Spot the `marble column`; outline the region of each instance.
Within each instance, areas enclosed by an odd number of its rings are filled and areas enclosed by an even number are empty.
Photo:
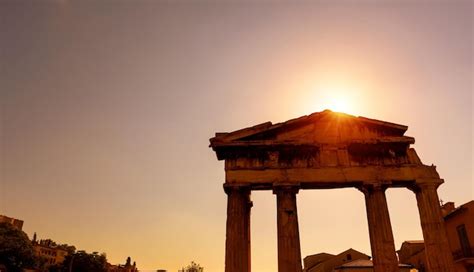
[[[454,271],[454,263],[448,240],[437,191],[437,187],[443,182],[441,181],[427,182],[420,182],[410,189],[415,192],[420,216],[420,220],[424,239],[426,260],[426,268],[428,272],[443,272]]]
[[[253,203],[250,200],[250,189],[245,186],[231,185],[225,184],[224,189],[228,197],[227,211],[226,234],[225,270],[225,272],[251,272],[250,230],[250,211]]]
[[[358,188],[365,194],[366,208],[371,248],[375,272],[399,272],[398,261],[395,249],[393,235],[386,198],[385,193],[386,188],[380,184],[371,184],[369,185],[364,185]]]
[[[298,187],[294,186],[274,186],[273,191],[277,198],[277,223],[278,245],[278,272],[302,272],[300,243],[297,212],[296,195],[298,191]]]

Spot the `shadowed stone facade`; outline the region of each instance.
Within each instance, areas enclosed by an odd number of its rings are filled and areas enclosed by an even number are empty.
[[[406,187],[414,192],[417,200],[426,248],[428,272],[445,272],[452,271],[453,264],[439,207],[436,189],[442,182],[434,166],[427,166],[422,164],[414,149],[409,146],[414,143],[414,138],[405,136],[406,126],[333,112],[327,110],[276,124],[269,122],[228,133],[217,133],[210,141],[210,145],[216,153],[219,160],[225,160],[226,178],[224,188],[228,197],[225,272],[250,272],[250,211],[251,207],[250,194],[252,190],[272,190],[276,197],[277,207],[278,263],[279,272],[289,272],[302,271],[296,197],[300,189],[324,189],[354,187],[359,189],[365,196],[369,229],[369,234],[374,262],[374,272],[398,271],[398,266],[389,214],[385,194],[386,189],[392,187]]]

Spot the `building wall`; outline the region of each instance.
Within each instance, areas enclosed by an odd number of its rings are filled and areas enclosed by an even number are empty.
[[[471,201],[455,209],[454,203],[450,202],[443,205],[441,209],[443,214],[449,243],[455,263],[455,272],[470,272],[474,271],[474,201]],[[399,256],[400,262],[410,264],[419,269],[419,271],[424,272],[426,265],[426,259],[424,249],[424,244],[422,244],[422,251],[417,251],[420,245],[404,242],[399,252]]]
[[[22,230],[23,225],[24,221],[17,219],[9,217],[2,215],[0,215],[0,223],[4,222],[8,223],[12,225],[16,228],[20,230]]]
[[[470,201],[445,216],[446,229],[450,246],[455,260],[455,267],[457,272],[459,272],[471,271],[474,269],[474,201]],[[473,265],[469,268],[468,265],[469,261]],[[470,261],[465,259],[471,259]]]
[[[33,245],[35,255],[41,257],[45,259],[47,263],[47,266],[56,265],[62,264],[64,262],[65,258],[67,255],[67,251],[57,248],[53,248],[46,246],[45,246],[37,244]]]

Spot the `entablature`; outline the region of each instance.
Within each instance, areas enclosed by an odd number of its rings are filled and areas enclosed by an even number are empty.
[[[362,167],[331,167],[316,169],[276,169],[254,170],[226,170],[226,184],[246,184],[257,190],[271,189],[274,184],[298,184],[303,189],[328,189],[335,188],[356,187],[362,184],[385,183],[392,187],[408,187],[417,184],[423,184],[442,183],[435,166],[419,166],[408,165],[396,167],[376,167],[372,166]]]

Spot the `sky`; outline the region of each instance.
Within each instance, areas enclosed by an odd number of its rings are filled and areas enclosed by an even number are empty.
[[[461,204],[474,199],[473,172],[473,1],[313,1],[287,3],[280,1],[136,1],[2,0],[0,4],[0,118],[0,213],[24,220],[24,230],[31,238],[35,231],[39,238],[48,238],[89,251],[106,252],[110,263],[123,263],[129,255],[143,271],[160,268],[175,271],[193,260],[202,265],[206,272],[224,271],[226,196],[223,190],[224,166],[208,146],[215,132],[228,132],[268,121],[279,122],[329,108],[361,116],[408,125],[407,135],[416,138],[414,146],[425,165],[434,164],[445,182],[438,190],[441,199]],[[336,253],[352,248],[371,255],[363,194],[354,189],[300,191],[297,197],[302,256],[323,252]],[[277,270],[276,201],[271,191],[252,192],[252,271],[269,272]],[[423,239],[414,194],[406,189],[388,189],[387,194],[396,248],[405,240]]]

